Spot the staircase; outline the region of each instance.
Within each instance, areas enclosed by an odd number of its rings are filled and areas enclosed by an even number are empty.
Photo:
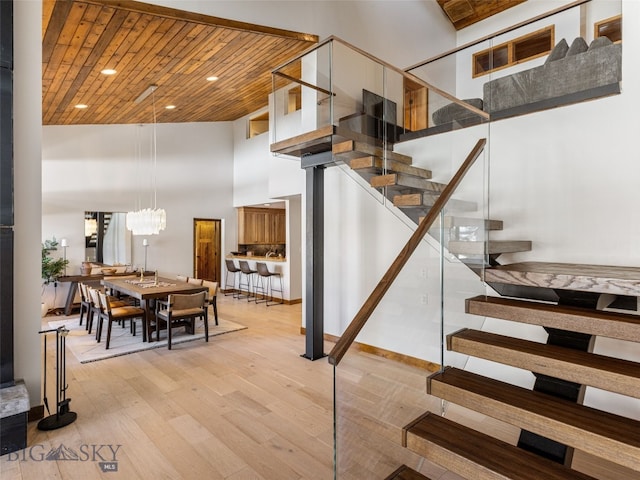
[[[640,422],[585,406],[550,393],[524,389],[473,373],[451,368],[446,368],[428,378],[428,393],[567,446],[578,449],[629,469],[629,478],[640,478]],[[506,364],[581,385],[587,385],[634,398],[640,398],[640,364],[563,346],[543,344],[489,333],[465,329],[447,336],[447,346],[449,350]],[[478,433],[461,426],[446,423],[447,435],[453,435],[453,428],[464,439],[449,456],[442,454],[446,440],[443,433],[435,429],[443,425],[444,420],[428,413],[406,427],[404,445],[465,478],[586,478],[564,466],[540,457],[538,461],[546,465],[552,464],[565,470],[557,477],[550,473],[526,476],[532,465],[529,453],[521,449],[514,450],[512,461],[492,465],[488,448],[498,448],[499,442],[489,438],[480,439]],[[601,311],[585,308],[481,296],[466,300],[467,313],[581,333],[590,336],[602,336],[640,343],[640,319],[638,315]],[[521,264],[487,269],[486,279],[530,283],[549,288],[558,288],[559,283],[591,293],[614,290],[640,296],[640,269],[593,266],[532,263],[526,268]],[[473,468],[488,472],[486,477],[469,475],[469,459],[473,459]],[[517,471],[502,471],[506,464]],[[584,275],[586,271],[595,272],[592,276]],[[543,277],[542,272],[555,271]]]
[[[499,292],[507,292],[520,298],[480,296],[466,300],[466,313],[543,327],[549,333],[547,344],[464,328],[447,336],[448,350],[530,371],[536,376],[534,388],[527,389],[471,372],[448,367],[430,376],[427,381],[427,394],[517,427],[522,431],[517,447],[430,412],[426,412],[404,427],[402,446],[469,480],[499,479],[546,480],[592,478],[571,468],[572,451],[577,449],[620,466],[628,479],[640,479],[640,421],[582,405],[586,385],[640,400],[640,363],[592,353],[595,336],[640,343],[640,315],[601,310],[603,297],[640,298],[640,268],[531,262],[498,266],[497,257],[502,254],[532,250],[531,242],[526,240],[488,241],[483,237],[469,242],[456,232],[472,230],[503,230],[502,221],[466,217],[464,213],[475,211],[478,207],[470,201],[451,201],[445,219],[446,227],[452,234],[447,237],[446,248],[484,277],[484,281]],[[349,132],[334,130],[305,135],[305,139],[289,139],[282,147],[305,156],[305,142],[309,142],[313,154],[331,149],[335,162],[347,165],[415,222],[420,222],[445,185],[431,181],[431,172],[412,165],[411,158],[349,137]],[[429,479],[404,465],[385,478],[390,479]],[[488,255],[492,268],[480,269],[472,258]]]

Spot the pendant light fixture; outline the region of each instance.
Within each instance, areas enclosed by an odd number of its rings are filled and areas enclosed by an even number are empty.
[[[133,235],[155,235],[166,228],[166,213],[164,209],[157,209],[157,123],[156,118],[155,91],[158,85],[152,85],[135,100],[135,103],[139,103],[150,95],[152,96],[153,110],[152,156],[152,169],[153,195],[152,208],[146,208],[128,212],[126,216],[126,223],[127,229],[131,231]]]

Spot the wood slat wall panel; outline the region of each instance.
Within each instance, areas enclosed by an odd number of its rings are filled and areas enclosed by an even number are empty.
[[[73,124],[150,123],[153,119],[151,100],[135,105],[134,100],[152,84],[160,86],[155,93],[158,122],[214,121],[234,120],[266,106],[272,86],[270,70],[317,42],[316,36],[246,24],[130,1],[117,2],[45,0],[43,6],[43,124]],[[113,67],[118,73],[113,76],[101,75],[100,70]],[[81,102],[90,107],[81,111],[73,107]],[[205,81],[211,74],[221,79],[214,83]],[[162,107],[168,104],[177,105],[175,110],[165,111]]]

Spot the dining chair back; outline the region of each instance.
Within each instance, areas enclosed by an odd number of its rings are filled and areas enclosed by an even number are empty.
[[[203,282],[203,280],[201,279],[188,277],[188,283],[191,284],[199,286],[202,286]]]
[[[78,283],[78,288],[80,292],[81,301],[80,304],[80,312],[79,325],[82,325],[84,315],[86,314],[87,323],[86,324],[88,329],[89,316],[91,309],[91,300],[88,293],[86,285],[83,282]]]
[[[203,280],[202,285],[208,288],[206,298],[206,306],[212,306],[214,314],[215,324],[218,325],[217,299],[218,283],[213,281]]]
[[[117,303],[115,304],[119,306],[114,306],[111,301],[111,297],[107,296],[105,292],[98,292],[99,299],[102,313],[98,328],[97,339],[99,343],[100,341],[103,320],[108,321],[107,328],[106,349],[109,349],[112,330],[112,324],[114,321],[119,322],[123,322],[123,327],[126,320],[130,320],[130,331],[134,337],[136,333],[136,326],[134,319],[138,318],[142,319],[145,313],[143,309],[129,305],[122,306]]]
[[[204,322],[205,339],[208,343],[209,330],[208,329],[208,318],[207,309],[205,303],[206,291],[193,294],[170,294],[167,301],[156,301],[156,337],[159,341],[161,319],[166,324],[167,332],[168,349],[172,349],[172,329],[176,327],[184,326],[189,333],[195,334],[195,318],[202,318]]]
[[[177,275],[176,278],[177,281],[184,282],[188,282],[188,277],[183,275]]]

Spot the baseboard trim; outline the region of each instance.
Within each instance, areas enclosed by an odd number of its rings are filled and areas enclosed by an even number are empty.
[[[381,357],[407,365],[431,372],[436,372],[440,370],[440,365],[421,359],[407,355],[366,344],[358,342],[354,342],[351,347],[361,352],[367,353]],[[340,337],[325,333],[323,336],[325,340],[334,343],[336,343]],[[300,333],[304,336],[306,333],[306,327],[300,327]]]
[[[37,405],[30,408],[28,412],[28,422],[30,422],[42,419],[44,416],[45,407],[41,404],[42,405]]]
[[[299,299],[292,299],[288,300],[286,299],[283,300],[283,304],[288,305],[290,305],[302,303],[302,298],[297,298]],[[235,293],[239,291],[236,289],[228,289],[226,290],[220,289],[221,293],[227,295],[225,294]],[[264,299],[265,297],[264,295],[260,294],[259,293],[258,298],[259,299]],[[279,298],[278,297],[274,297],[274,301],[278,302]]]

